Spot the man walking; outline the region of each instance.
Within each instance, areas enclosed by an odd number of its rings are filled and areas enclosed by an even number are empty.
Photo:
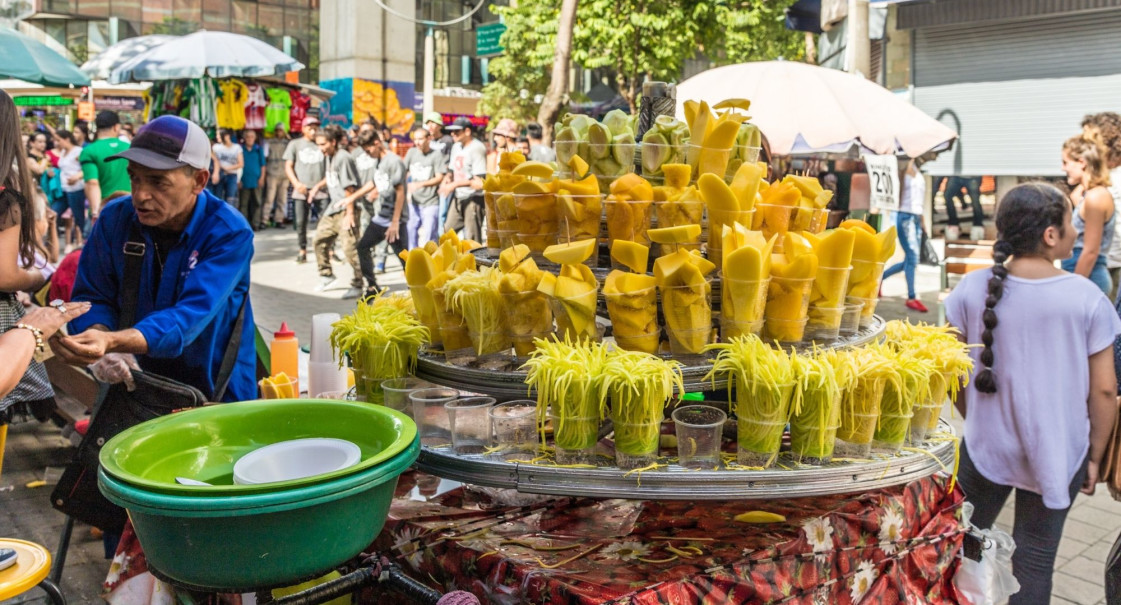
[[[365,192],[378,196],[374,212],[369,222],[363,226],[363,233],[357,245],[361,271],[366,283],[365,296],[373,296],[379,289],[374,271],[373,248],[385,240],[397,254],[405,250],[403,230],[405,206],[405,165],[397,155],[389,151],[377,131],[361,134],[358,142],[370,158],[377,159],[377,164],[372,183],[368,182],[351,197],[357,198]],[[347,208],[353,208],[353,204],[349,204]]]
[[[450,135],[444,132],[444,124],[442,115],[437,111],[426,113],[424,127],[429,133],[431,147],[441,153],[445,168],[449,166],[451,150],[455,142]],[[446,194],[438,191],[439,205],[439,213],[438,224],[443,225],[446,220],[452,194]],[[445,174],[445,181],[450,181],[450,174]]]
[[[527,157],[528,161],[535,161],[548,163],[556,160],[556,155],[553,149],[543,144],[543,130],[541,125],[537,123],[529,123],[526,129],[530,148]]]
[[[354,219],[354,200],[352,196],[358,185],[358,177],[353,158],[342,146],[344,135],[342,129],[336,126],[329,126],[316,133],[316,142],[325,159],[326,171],[324,179],[313,186],[309,195],[312,199],[320,189],[325,187],[329,195],[329,203],[321,213],[314,240],[316,256],[321,282],[316,291],[327,290],[336,280],[331,261],[336,240],[342,245],[343,253],[353,270],[351,285],[342,298],[357,298],[362,292],[362,271],[356,248],[358,229]]]
[[[288,193],[290,183],[286,174],[284,155],[289,141],[283,125],[278,124],[274,129],[271,137],[266,138],[265,145],[265,150],[267,161],[265,187],[263,199],[262,223],[266,223],[271,226],[282,226],[286,221],[286,209]]]
[[[291,185],[299,250],[296,261],[301,264],[307,262],[307,226],[312,204],[318,205],[319,216],[323,217],[323,206],[327,204],[328,193],[317,189],[313,194],[312,188],[323,181],[325,174],[325,157],[316,142],[316,135],[320,123],[318,119],[308,116],[302,122],[302,138],[292,140],[288,145],[283,156],[286,174]]]
[[[177,116],[161,116],[139,129],[130,148],[105,159],[125,167],[133,185],[132,196],[109,202],[91,232],[80,259],[71,300],[92,303],[89,313],[70,322],[70,335],[50,340],[55,354],[71,364],[112,366],[98,375],[131,381],[131,367],[193,385],[214,401],[242,401],[256,398],[254,320],[249,302],[250,264],[254,251],[252,230],[236,209],[207,191],[211,154],[206,134],[195,124]],[[225,351],[233,338],[238,338],[235,361],[226,385],[218,384]],[[130,283],[129,259],[139,257],[138,283]],[[133,309],[132,319],[122,310]],[[235,332],[240,315],[240,332]]]
[[[446,182],[440,189],[441,194],[454,193],[443,230],[462,231],[465,238],[479,242],[483,241],[482,227],[485,214],[482,189],[483,179],[486,175],[486,149],[483,143],[473,138],[474,127],[468,119],[461,117],[448,127],[454,140],[449,167],[452,177],[450,182]]]
[[[91,221],[97,221],[102,203],[131,192],[126,162],[108,162],[111,157],[128,149],[130,144],[119,139],[121,129],[119,115],[113,111],[105,110],[98,113],[95,119],[96,131],[96,140],[86,145],[82,150],[78,158],[81,165],[85,186],[86,199],[89,200]]]
[[[408,249],[419,247],[430,241],[437,240],[439,235],[439,201],[437,189],[444,179],[447,169],[442,153],[431,147],[431,134],[423,128],[415,128],[411,134],[415,146],[407,152],[404,163],[407,169],[408,219]]]

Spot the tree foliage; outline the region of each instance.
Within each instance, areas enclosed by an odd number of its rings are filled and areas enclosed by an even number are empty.
[[[615,87],[634,109],[644,79],[679,81],[686,60],[702,57],[715,65],[781,58],[799,61],[804,54],[802,33],[784,29],[784,10],[794,0],[581,0],[578,10],[572,57],[577,66],[613,73]],[[536,114],[535,95],[543,93],[547,87],[556,33],[560,0],[519,0],[516,7],[494,7],[509,28],[503,36],[504,54],[490,62],[492,81],[485,89],[481,110],[495,116],[528,118]],[[528,99],[518,97],[521,90],[528,91]]]

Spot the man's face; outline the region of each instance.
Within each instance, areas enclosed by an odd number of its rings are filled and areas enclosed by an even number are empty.
[[[155,170],[130,161],[128,169],[131,184],[133,204],[136,210],[140,223],[146,226],[178,230],[185,228],[196,203],[197,197],[209,180],[209,173],[204,170],[192,171],[188,173],[187,169]]]
[[[469,140],[468,130],[464,128],[451,131],[451,135],[454,142],[465,142]]]
[[[437,122],[429,121],[425,123],[425,127],[429,134],[434,138],[439,138],[442,126],[442,125],[435,123]]]
[[[318,132],[319,126],[318,124],[309,124],[303,128],[303,133],[305,137],[310,140],[315,140]]]
[[[383,143],[379,140],[373,140],[370,144],[363,147],[363,149],[370,157],[379,158],[383,155],[384,147]]]
[[[257,137],[256,132],[251,130],[247,130],[244,134],[244,143],[248,146],[252,147],[256,142]]]
[[[429,132],[418,130],[413,133],[412,138],[415,146],[420,149],[423,153],[427,153],[429,149],[430,137]]]
[[[316,143],[320,149],[326,156],[331,157],[335,155],[337,148],[337,144],[326,136],[320,135],[316,137]]]

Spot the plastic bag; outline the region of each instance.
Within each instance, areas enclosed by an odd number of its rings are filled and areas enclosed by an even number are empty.
[[[970,534],[981,541],[980,561],[964,556],[953,580],[954,585],[960,599],[972,605],[996,605],[1004,602],[1012,595],[1019,591],[1020,585],[1012,573],[1012,556],[1015,550],[1015,542],[1010,535],[999,529],[981,530],[971,525],[970,520],[974,506],[966,501],[963,505],[963,523],[971,528]]]

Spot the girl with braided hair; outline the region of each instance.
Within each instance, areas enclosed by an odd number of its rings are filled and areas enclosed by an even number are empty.
[[[1112,292],[1112,280],[1107,267],[1107,257],[1112,245],[1117,219],[1115,215],[1114,201],[1109,189],[1111,181],[1106,159],[1106,151],[1099,137],[1082,135],[1070,138],[1064,143],[1062,151],[1062,170],[1066,174],[1067,184],[1073,188],[1072,198],[1075,206],[1072,222],[1077,235],[1072,256],[1062,262],[1062,269],[1087,277],[1108,295]]]
[[[1121,321],[1103,292],[1091,281],[1056,268],[1055,261],[1070,258],[1077,234],[1072,224],[1072,208],[1065,194],[1049,184],[1029,183],[1012,188],[998,204],[993,269],[968,273],[946,300],[946,317],[970,346],[976,367],[975,376],[954,405],[966,420],[958,479],[975,510],[971,521],[980,528],[990,528],[1014,487],[1016,491],[1013,572],[1022,588],[1008,603],[1049,603],[1054,562],[1066,516],[1078,489],[1092,495],[1116,412],[1116,379],[1113,366],[1113,341],[1121,332]]]

